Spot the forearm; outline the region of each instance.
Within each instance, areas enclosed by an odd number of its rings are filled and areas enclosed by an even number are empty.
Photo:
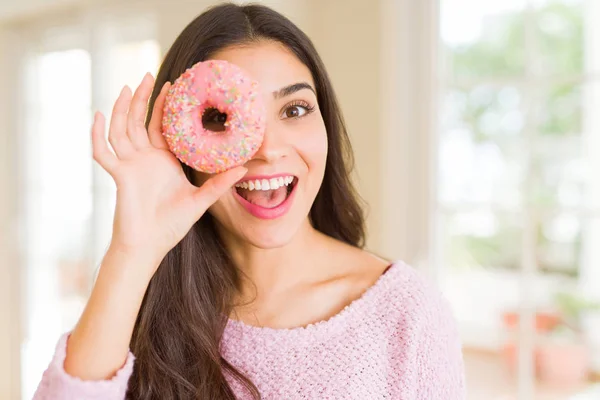
[[[156,268],[143,264],[160,263],[156,258],[141,253],[133,254],[111,249],[106,254],[100,268],[99,274],[86,307],[78,323],[69,338],[64,368],[69,375],[86,380],[103,380],[111,378],[123,364],[127,356],[134,325],[151,276],[140,275],[140,271],[152,271]]]

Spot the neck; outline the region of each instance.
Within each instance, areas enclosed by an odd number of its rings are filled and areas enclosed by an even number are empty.
[[[328,238],[314,228],[307,219],[290,242],[278,248],[262,249],[247,243],[242,243],[238,240],[222,235],[236,267],[241,271],[242,285],[236,297],[243,299],[264,298],[279,292],[283,292],[297,284],[314,278],[316,270],[320,267],[316,261],[323,258],[322,254],[327,246]]]

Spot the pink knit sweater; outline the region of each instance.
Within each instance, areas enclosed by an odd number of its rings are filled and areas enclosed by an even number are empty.
[[[222,341],[221,354],[255,383],[264,399],[291,400],[354,400],[461,400],[465,398],[464,373],[460,342],[452,315],[442,295],[412,268],[400,262],[395,264],[356,300],[328,320],[293,329],[278,329],[255,327],[233,320],[228,321]],[[124,400],[128,380],[134,366],[134,356],[130,353],[124,365],[112,379],[104,381],[84,381],[67,375],[63,368],[66,351],[67,334],[59,341],[54,358],[45,373],[33,400]],[[249,399],[247,392],[228,375],[228,380],[239,399]]]

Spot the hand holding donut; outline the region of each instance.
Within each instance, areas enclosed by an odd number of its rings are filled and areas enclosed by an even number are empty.
[[[95,159],[113,178],[117,187],[117,198],[111,247],[126,252],[147,252],[159,260],[186,235],[191,227],[218,198],[235,184],[246,172],[246,168],[238,167],[212,177],[199,188],[188,181],[177,159],[170,150],[161,130],[165,97],[170,87],[169,83],[165,84],[155,102],[151,120],[147,131],[144,124],[148,102],[154,83],[152,76],[147,74],[133,96],[129,88],[125,86],[115,103],[110,123],[108,138],[115,154],[111,152],[104,137],[105,119],[101,112],[95,115],[92,131],[93,154]]]
[[[167,252],[184,236],[210,205],[235,184],[246,172],[245,168],[234,166],[241,165],[252,156],[262,140],[264,116],[257,102],[240,96],[237,87],[253,89],[254,85],[247,86],[245,77],[235,73],[231,81],[218,82],[212,87],[205,86],[207,97],[202,96],[197,90],[202,87],[202,80],[191,86],[196,92],[186,90],[186,78],[195,73],[184,74],[171,91],[168,82],[162,89],[155,102],[150,123],[146,131],[145,120],[148,101],[154,86],[153,78],[147,74],[133,96],[129,88],[125,86],[114,106],[109,131],[109,140],[115,154],[111,152],[104,137],[105,121],[103,114],[95,114],[92,135],[94,159],[112,176],[117,186],[117,200],[111,245],[104,258],[88,302],[77,325],[71,333],[64,365],[67,374],[89,381],[111,378],[121,366],[129,348],[135,322],[150,280]],[[207,172],[229,171],[213,176],[198,189],[188,181],[175,154],[187,164]],[[224,75],[220,64],[212,76],[218,79]],[[180,108],[191,104],[198,104],[196,108]],[[195,130],[189,130],[189,122],[196,125]],[[166,93],[169,92],[169,103],[165,105]],[[207,101],[201,104],[196,103],[198,99]],[[168,130],[162,133],[161,125]],[[247,125],[255,120],[256,125]],[[209,75],[208,83],[214,79]],[[163,119],[163,108],[167,111]]]

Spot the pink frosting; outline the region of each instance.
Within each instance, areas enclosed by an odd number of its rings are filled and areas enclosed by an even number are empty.
[[[237,66],[222,60],[210,60],[198,63],[184,72],[174,83],[166,97],[162,124],[164,136],[171,151],[184,163],[199,171],[210,173],[217,173],[241,165],[250,160],[262,144],[266,122],[264,105],[257,82],[252,80],[247,73]],[[216,132],[205,129],[202,123],[202,116],[207,108],[214,108],[227,115],[224,132]]]

